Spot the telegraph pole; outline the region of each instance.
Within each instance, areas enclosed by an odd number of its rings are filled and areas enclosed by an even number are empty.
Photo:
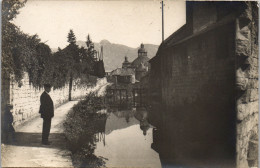
[[[164,40],[164,11],[163,6],[164,8],[164,4],[163,0],[161,1],[162,7],[161,5],[162,13],[162,43]]]

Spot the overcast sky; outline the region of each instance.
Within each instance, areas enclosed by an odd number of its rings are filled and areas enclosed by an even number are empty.
[[[160,0],[132,1],[113,1],[65,0],[48,0],[28,0],[25,6],[20,11],[20,13],[14,21],[15,24],[20,27],[23,32],[33,35],[34,34],[38,34],[42,41],[47,43],[51,48],[64,47],[67,45],[67,36],[69,29],[73,29],[76,36],[77,40],[81,40],[86,41],[86,37],[89,33],[94,42],[98,42],[105,39],[112,43],[123,44],[132,47],[138,47],[142,43],[156,44],[159,45],[162,39],[161,32],[161,17]],[[164,0],[165,8],[165,38],[167,37],[185,23],[185,1]]]

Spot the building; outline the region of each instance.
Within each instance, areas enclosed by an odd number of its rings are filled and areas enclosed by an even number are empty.
[[[117,78],[116,82],[123,83],[133,83],[138,82],[140,81],[142,77],[146,76],[148,74],[150,67],[149,59],[147,56],[147,52],[145,49],[143,44],[142,43],[140,47],[138,50],[138,56],[133,62],[129,62],[127,56],[125,56],[125,59],[123,63],[122,64],[122,68],[118,68],[111,72],[109,79],[111,78],[111,81],[115,81],[115,77],[117,77]]]
[[[112,79],[111,80],[115,83],[122,83],[126,84],[135,83],[135,72],[133,68],[118,68],[114,70],[110,73],[110,76],[112,76]]]
[[[125,56],[125,60],[122,65],[122,68],[131,68],[132,67],[130,61],[129,63],[128,58],[129,57]]]
[[[150,68],[150,64],[149,61],[150,60],[147,56],[147,51],[145,49],[143,44],[141,44],[139,49],[138,50],[138,56],[131,64],[131,65],[135,70],[135,77],[138,81],[142,80],[140,79],[147,74]]]
[[[163,108],[151,113],[156,117],[160,114],[161,121],[154,124],[158,127],[154,132],[154,143],[152,146],[160,155],[163,164],[169,164],[184,165],[194,167],[236,167],[240,168],[257,167],[258,163],[258,72],[258,11],[257,2],[191,2],[186,2],[186,24],[170,36],[161,44],[155,57],[150,61],[151,65],[150,80],[151,85],[150,88],[151,97],[157,98],[160,102]]]

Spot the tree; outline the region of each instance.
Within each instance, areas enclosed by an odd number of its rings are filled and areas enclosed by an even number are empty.
[[[50,59],[50,60],[46,66],[47,69],[49,69],[49,71],[45,71],[45,75],[46,82],[52,82],[54,89],[61,88],[67,83],[69,79],[68,70],[68,66],[69,66],[65,59],[65,55],[64,51],[60,49],[55,53],[53,55]]]
[[[19,0],[3,0],[2,3],[2,24],[6,24],[14,19],[19,13],[19,9],[24,6],[24,4],[28,1],[24,0],[24,1]]]
[[[19,9],[25,5],[26,1],[16,0],[4,0],[2,4],[3,5],[2,12],[2,21],[3,25],[2,30],[2,76],[8,77],[12,74],[14,74],[15,80],[19,83],[23,77],[23,72],[27,71],[29,75],[29,82],[35,87],[40,87],[42,84],[42,80],[43,74],[45,70],[45,65],[49,56],[50,58],[51,52],[49,46],[40,42],[40,38],[36,35],[30,36],[24,33],[16,26],[11,22],[19,13]]]
[[[87,55],[93,58],[94,59],[95,59],[95,55],[96,51],[94,48],[94,44],[90,38],[90,35],[88,34],[86,43],[87,47]]]
[[[25,5],[26,1],[12,0],[3,0],[2,3],[2,59],[1,57],[2,65],[2,75],[7,77],[11,74],[15,74],[15,80],[20,81],[22,77],[22,73],[21,72],[23,69],[23,65],[18,63],[23,59],[18,55],[14,55],[14,53],[18,51],[17,47],[22,47],[23,43],[17,43],[18,37],[19,36],[20,38],[22,34],[18,27],[14,25],[14,24],[10,22],[19,14],[19,9]]]
[[[45,76],[43,75],[50,73],[51,73],[51,69],[48,67],[49,62],[51,62],[51,59],[52,55],[51,50],[49,46],[43,43],[39,43],[38,45],[37,43],[35,50],[36,48],[36,56],[35,54],[37,61],[38,65],[34,65],[38,67],[34,67],[34,68],[36,72],[34,78],[33,76],[33,81],[35,86],[43,86],[43,84],[49,79]],[[49,81],[48,83],[53,83]]]
[[[94,44],[91,40],[89,35],[88,34],[86,43],[87,47],[87,55],[89,56],[90,60],[91,60],[89,66],[90,64],[89,71],[90,69],[89,73],[95,76],[99,77],[103,77],[105,76],[105,72],[103,60],[99,60],[99,58],[97,58],[97,52],[94,48]]]
[[[67,37],[69,39],[67,41],[71,44],[76,44],[76,38],[74,33],[72,29],[70,29],[70,30]]]
[[[71,101],[71,94],[72,88],[73,78],[75,78],[79,77],[81,72],[80,59],[80,54],[78,45],[76,45],[76,38],[72,29],[71,28],[67,36],[69,44],[64,50],[64,54],[65,53],[66,57],[65,59],[68,64],[69,83],[69,101]]]

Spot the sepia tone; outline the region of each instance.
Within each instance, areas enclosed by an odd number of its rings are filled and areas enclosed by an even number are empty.
[[[258,111],[259,107],[258,90],[258,36],[259,4],[255,1],[242,1],[238,2],[224,1],[213,2],[203,1],[185,1],[186,23],[166,37],[164,33],[164,1],[157,1],[162,13],[162,41],[159,45],[140,42],[137,48],[128,47],[122,44],[115,44],[107,40],[103,40],[99,43],[94,43],[89,34],[86,41],[81,41],[77,39],[72,29],[68,30],[67,40],[68,44],[65,48],[51,48],[36,35],[25,35],[11,20],[20,14],[16,12],[27,3],[13,0],[2,2],[3,25],[2,40],[1,107],[1,159],[3,167],[146,167],[179,168],[183,167],[248,168],[258,167]],[[47,92],[54,106],[54,117],[50,117],[51,123],[49,141],[42,137],[46,136],[45,113],[41,96]],[[52,87],[50,92],[45,88]]]

